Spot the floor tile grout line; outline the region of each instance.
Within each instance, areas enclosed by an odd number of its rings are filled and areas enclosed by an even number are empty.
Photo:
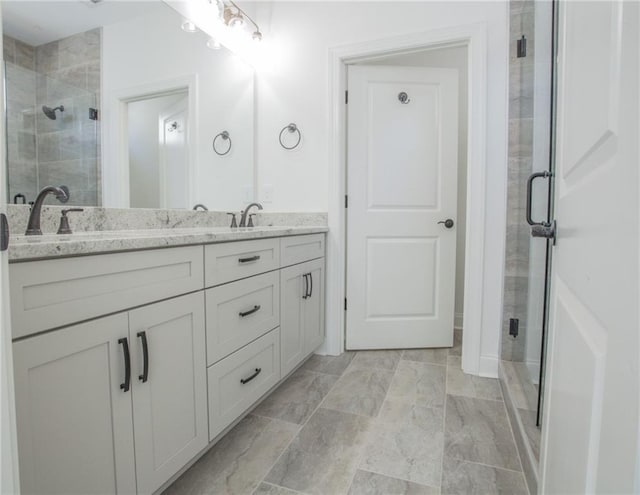
[[[388,397],[389,391],[398,372],[400,362],[404,353],[404,349],[400,356],[400,358],[396,364],[391,378],[384,397],[378,410],[375,417],[370,417],[372,422],[379,418],[382,409]],[[365,440],[365,444],[360,453],[357,460],[356,465],[347,493],[353,485],[357,472],[361,465],[368,442],[371,431],[367,431],[367,437]],[[381,474],[380,472],[375,474]]]
[[[410,480],[399,476],[393,475],[393,476],[375,471],[371,469],[367,468],[358,468],[358,470],[374,474],[388,478],[396,479],[402,481],[413,484],[423,487],[438,489],[438,486],[428,485],[423,483]]]
[[[271,471],[277,464],[284,454],[299,435],[302,430],[313,416],[321,407],[324,402],[330,393],[345,373],[349,366],[347,366],[343,372],[335,382],[331,386],[327,391],[327,392],[316,408],[311,412],[302,424],[297,432],[291,439],[284,448],[273,464],[265,471],[265,473],[259,482],[266,482],[265,479]],[[287,486],[282,488],[288,488]]]
[[[454,460],[465,463],[477,465],[485,467],[499,470],[506,471],[517,474],[522,474],[524,472],[500,466],[498,466],[480,462],[468,460],[467,459],[450,456],[445,456]]]
[[[475,395],[467,395],[459,393],[451,393],[447,392],[447,395],[458,397],[469,398],[474,399],[485,400],[493,402],[503,403],[505,402],[501,399],[493,399],[479,396]]]
[[[447,365],[445,368],[445,383],[443,404],[442,437],[441,465],[441,472],[439,489],[441,493],[442,491],[443,482],[444,476],[444,465],[446,437],[447,399],[448,395],[448,360],[450,353],[448,350],[447,357]],[[454,341],[455,339],[455,328],[454,330]]]
[[[260,481],[257,486],[252,493],[255,494],[256,490],[259,488],[260,484],[264,484],[278,488],[282,488],[284,489],[300,495],[309,495],[305,492],[301,492],[297,490],[289,488],[269,482],[264,481]]]

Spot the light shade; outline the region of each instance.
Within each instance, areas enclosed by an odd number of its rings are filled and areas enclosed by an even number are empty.
[[[215,50],[217,50],[221,48],[221,45],[219,41],[214,38],[209,38],[206,44],[208,48]]]
[[[196,26],[193,22],[189,20],[184,20],[181,26],[182,30],[189,33],[193,33],[197,31],[197,27]]]

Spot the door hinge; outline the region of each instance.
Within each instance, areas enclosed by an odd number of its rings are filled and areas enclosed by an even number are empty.
[[[347,298],[345,298],[344,301],[344,309],[346,312],[347,308]]]
[[[345,208],[348,208],[348,195],[345,195]]]
[[[348,104],[348,90],[345,90],[345,104]]]
[[[524,34],[522,37],[518,40],[517,41],[517,58],[523,58],[527,56],[527,40]]]
[[[9,229],[9,225],[7,217],[4,213],[0,213],[0,251],[5,251],[8,249],[9,243],[10,234]]]

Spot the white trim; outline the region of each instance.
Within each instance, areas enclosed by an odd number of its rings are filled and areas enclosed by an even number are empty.
[[[344,197],[346,189],[346,116],[343,93],[346,89],[346,64],[363,58],[444,46],[466,45],[468,49],[469,81],[469,110],[467,216],[464,311],[466,326],[463,336],[462,366],[465,372],[475,374],[484,373],[488,376],[497,376],[498,358],[488,358],[481,363],[481,345],[483,313],[484,254],[485,238],[486,152],[487,46],[486,23],[475,23],[390,38],[358,43],[329,49],[329,127],[331,131],[329,139],[329,206],[328,211],[326,319],[328,331],[321,353],[337,355],[344,351],[345,317],[344,313],[346,240],[346,218],[344,206]],[[470,262],[471,253],[476,263]]]
[[[463,330],[463,324],[464,320],[463,313],[455,313],[454,316],[454,329]]]
[[[129,188],[128,126],[127,106],[129,102],[180,92],[188,91],[188,130],[197,129],[199,96],[198,91],[198,74],[193,74],[187,75],[114,91],[104,97],[104,114],[102,120],[105,124],[102,151],[102,191],[103,207],[118,208],[128,208],[130,203]],[[197,172],[197,132],[188,132],[187,140],[188,154],[188,172],[189,176],[187,196],[189,204],[193,204],[198,183]]]
[[[497,356],[480,356],[478,372],[476,373],[478,376],[490,378],[498,378],[499,376],[498,370],[500,361]]]

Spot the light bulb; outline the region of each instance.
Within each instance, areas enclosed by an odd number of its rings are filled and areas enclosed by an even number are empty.
[[[255,31],[252,36],[252,39],[256,42],[261,42],[263,38],[263,36],[261,32],[259,31]]]
[[[197,31],[197,27],[196,26],[193,22],[189,20],[185,20],[182,24],[181,26],[182,30],[189,33],[193,33]]]
[[[235,29],[239,29],[243,27],[244,23],[244,19],[241,15],[237,14],[235,15],[229,19],[228,24],[229,27]]]
[[[221,48],[221,44],[220,43],[217,39],[213,38],[209,38],[206,43],[207,47],[213,50],[218,50]]]

